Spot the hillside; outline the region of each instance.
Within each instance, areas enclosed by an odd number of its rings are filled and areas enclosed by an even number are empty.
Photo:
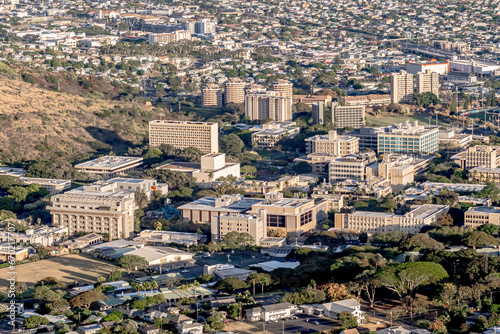
[[[37,87],[41,85],[34,85],[18,80],[13,80],[0,75],[0,162],[7,163],[40,159],[48,159],[63,157],[71,161],[85,158],[87,153],[106,152],[123,152],[130,146],[140,145],[147,141],[148,122],[153,119],[165,115],[163,110],[137,103],[99,99],[68,93],[61,93]]]

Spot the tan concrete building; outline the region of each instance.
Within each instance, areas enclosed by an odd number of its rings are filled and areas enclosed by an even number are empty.
[[[413,74],[408,73],[405,71],[400,71],[400,74],[391,74],[390,80],[391,98],[391,103],[408,103],[412,102],[413,98],[413,93],[414,89],[413,82]]]
[[[101,175],[105,179],[107,179],[122,175],[125,175],[129,172],[134,170],[143,164],[143,157],[115,156],[105,156],[96,159],[75,165],[75,169],[82,172]]]
[[[51,195],[58,193],[71,188],[71,180],[55,179],[35,178],[25,177],[21,177],[20,180],[27,184],[37,184],[48,190]]]
[[[335,227],[337,228],[361,232],[376,233],[402,232],[412,234],[418,233],[424,227],[436,222],[440,215],[448,212],[449,206],[425,204],[426,205],[415,205],[411,207],[411,211],[403,215],[398,215],[391,213],[360,211],[354,211],[350,213],[341,213],[335,214]]]
[[[351,127],[355,129],[363,127],[365,124],[365,105],[358,106],[337,106],[332,108],[332,120],[338,129],[346,128],[347,127]]]
[[[223,195],[220,197],[204,197],[183,205],[179,207],[183,219],[191,221],[195,223],[212,223],[219,216],[226,214],[239,214],[246,213],[251,209],[254,204],[260,203],[264,199],[250,198],[246,198],[241,195]]]
[[[464,216],[464,226],[467,226],[476,228],[482,225],[487,224],[491,224],[499,226],[500,224],[500,207],[482,206],[470,207],[465,213]]]
[[[365,153],[360,153],[356,155],[352,155],[346,156],[342,158],[338,158],[330,161],[329,166],[329,182],[341,182],[347,180],[354,180],[361,181],[366,178],[366,166],[376,161],[376,156],[374,152],[367,152]]]
[[[325,104],[322,102],[317,102],[312,104],[312,110],[311,112],[313,120],[313,124],[324,124],[325,116]]]
[[[442,143],[451,144],[452,146],[464,148],[468,147],[472,141],[472,137],[473,138],[472,134],[459,134],[455,133],[455,130],[439,130],[439,138],[438,136],[439,143]]]
[[[245,95],[245,116],[252,120],[263,120],[270,119],[281,122],[291,120],[292,118],[292,108],[291,110],[292,101],[291,97],[284,96],[280,93],[272,92],[253,92]]]
[[[177,148],[182,149],[189,147],[195,147],[206,153],[218,153],[219,149],[219,135],[218,124],[214,122],[173,121],[167,120],[157,120],[149,122],[149,140],[150,146],[155,147],[165,144],[171,145]]]
[[[288,233],[288,237],[299,237],[304,233],[316,228],[317,224],[327,218],[328,208],[328,201],[323,199],[318,200],[307,198],[283,198],[283,193],[279,192],[273,192],[265,194],[265,200],[256,204],[252,205],[251,213],[256,214],[259,209],[265,209],[267,214],[267,228],[276,229],[280,229]]]
[[[455,155],[450,158],[453,160],[463,168],[468,170],[477,167],[496,168],[500,167],[500,146],[477,145],[477,146],[470,147],[465,151]]]
[[[291,98],[293,98],[293,85],[290,81],[281,79],[278,79],[271,84],[271,88],[274,92],[278,92],[283,94],[283,96]]]
[[[209,84],[202,88],[202,107],[222,107],[222,88],[215,84]]]
[[[148,37],[148,43],[151,44],[165,44],[177,42],[181,40],[190,40],[191,38],[191,33],[188,31],[182,30],[179,30],[169,33],[150,34]]]
[[[335,130],[331,130],[327,135],[318,135],[305,139],[306,145],[306,154],[317,153],[326,153],[334,156],[338,156],[342,157],[348,155],[355,154],[359,152],[359,138],[345,135],[339,136]]]
[[[300,133],[300,128],[295,126],[295,122],[288,121],[284,122],[272,122],[266,123],[262,125],[262,129],[255,132],[251,134],[252,145],[255,149],[259,150],[263,150],[271,148],[275,146],[278,141],[285,137],[293,137]]]
[[[417,73],[416,86],[415,92],[420,94],[428,92],[434,93],[439,98],[439,74],[431,71],[427,69],[425,73],[421,72]]]
[[[340,101],[342,101],[345,106],[358,106],[363,105],[367,106],[384,105],[388,105],[391,101],[391,96],[388,94],[369,94],[371,95],[353,96],[348,96],[340,97]]]
[[[260,240],[261,240],[267,237],[267,218],[265,210],[259,210],[256,215],[246,214],[224,214],[217,217],[211,223],[211,240],[218,242],[222,241],[226,235],[230,232],[246,233],[252,236],[256,245],[260,245]]]
[[[500,184],[500,168],[477,167],[476,167],[469,170],[468,177],[470,181],[475,182],[482,182],[486,183],[489,182],[493,182],[497,184]]]
[[[234,103],[241,104],[245,102],[245,92],[244,90],[246,83],[239,78],[233,78],[229,79],[225,84],[225,103]]]
[[[80,232],[84,232],[104,234],[108,234],[112,239],[127,238],[133,235],[134,227],[134,211],[136,207],[134,192],[124,190],[111,192],[92,192],[79,188],[51,197],[51,203],[47,208],[52,215],[53,225],[67,227],[70,235]]]

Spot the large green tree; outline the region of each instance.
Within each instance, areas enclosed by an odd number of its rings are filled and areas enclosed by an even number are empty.
[[[132,269],[137,270],[144,270],[148,268],[149,266],[148,262],[144,258],[140,257],[140,256],[127,254],[119,258],[115,263],[123,268],[125,268],[128,272],[129,275]]]

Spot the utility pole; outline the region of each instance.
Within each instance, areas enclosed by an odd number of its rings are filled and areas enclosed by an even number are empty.
[[[285,333],[284,328],[285,328],[284,325],[284,320],[282,320],[282,334],[284,334]]]

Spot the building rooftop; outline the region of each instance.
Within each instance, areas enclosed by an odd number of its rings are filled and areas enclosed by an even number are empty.
[[[466,212],[471,213],[473,213],[478,212],[476,213],[491,214],[500,214],[500,207],[482,206],[475,206],[477,207],[472,207]]]
[[[190,125],[209,125],[218,124],[214,122],[201,122],[189,121],[185,121],[165,120],[154,120],[149,123],[150,124],[167,124]]]
[[[82,163],[76,165],[75,168],[80,168],[103,169],[117,169],[131,164],[132,163],[142,163],[143,159],[142,157],[115,156],[105,156],[93,160]]]
[[[213,210],[217,208],[224,210],[222,211],[235,212],[237,213],[246,211],[250,209],[254,205],[259,203],[263,201],[263,199],[251,198],[246,198],[242,197],[235,198],[231,198],[227,205],[222,204],[216,206],[217,197],[204,197],[196,200],[187,204],[181,206],[179,209],[209,210]]]

